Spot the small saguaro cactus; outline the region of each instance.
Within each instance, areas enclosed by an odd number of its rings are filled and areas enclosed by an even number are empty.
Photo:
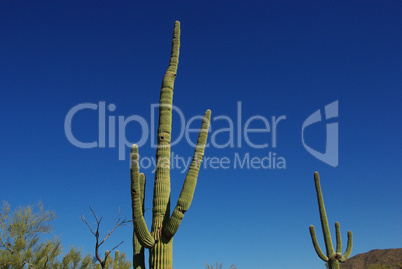
[[[102,269],[100,268],[109,269],[127,269],[132,268],[130,262],[125,259],[125,254],[120,255],[119,250],[116,250],[114,259],[110,256],[110,252],[109,251],[105,251],[105,258],[102,263],[97,263],[95,267],[95,269]]]
[[[309,228],[314,248],[318,256],[324,261],[328,263],[329,269],[339,269],[340,267],[339,263],[345,262],[349,257],[351,253],[352,249],[352,232],[348,230],[348,236],[347,247],[346,251],[342,256],[342,246],[340,230],[340,226],[338,222],[335,223],[336,237],[336,253],[334,250],[333,246],[330,232],[322,193],[321,189],[319,176],[318,172],[314,172],[314,177],[315,185],[317,196],[321,223],[327,255],[324,255],[319,246],[317,240],[314,226],[311,224]]]
[[[115,257],[114,261],[111,257],[110,258],[109,251],[106,251],[105,255],[106,259],[105,266],[106,269],[119,269],[119,261],[120,257],[119,252],[117,249],[115,252]]]
[[[159,119],[157,137],[156,166],[153,199],[152,223],[151,232],[148,229],[144,217],[145,175],[139,172],[139,166],[138,162],[139,158],[137,145],[133,145],[131,151],[131,185],[132,211],[134,226],[133,244],[134,252],[133,261],[134,269],[145,269],[144,254],[144,248],[149,248],[149,265],[150,269],[169,269],[173,268],[173,259],[172,255],[173,245],[173,237],[177,231],[180,225],[185,213],[190,207],[195,189],[198,175],[205,148],[210,123],[211,111],[207,110],[203,118],[192,162],[186,177],[176,206],[170,215],[170,173],[172,109],[173,87],[176,76],[178,64],[180,41],[180,23],[176,20],[174,28],[171,54],[169,66],[162,82],[159,105]]]

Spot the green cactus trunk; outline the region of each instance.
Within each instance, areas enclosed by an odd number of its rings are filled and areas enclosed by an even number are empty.
[[[328,263],[328,265],[329,269],[340,269],[340,265],[338,261],[339,260],[330,260]]]
[[[150,250],[150,255],[149,259],[150,269],[162,269],[166,268],[168,269],[173,268],[173,238],[168,241],[163,240],[163,239],[156,242],[154,247]]]
[[[162,84],[159,105],[159,120],[157,137],[156,166],[153,200],[153,215],[151,231],[150,233],[144,219],[144,205],[145,175],[139,172],[139,166],[138,162],[139,158],[137,145],[133,145],[131,152],[131,184],[132,210],[134,226],[133,246],[134,250],[133,263],[135,269],[144,269],[144,248],[148,248],[150,253],[149,258],[149,265],[150,269],[169,269],[173,268],[173,237],[180,225],[185,213],[189,208],[191,204],[197,181],[198,174],[204,153],[210,121],[211,111],[207,110],[204,116],[192,162],[186,177],[176,207],[170,215],[170,195],[171,191],[170,182],[171,133],[172,117],[172,106],[174,82],[176,77],[179,56],[180,40],[180,23],[176,21],[173,33],[172,49],[169,66],[163,79]]]

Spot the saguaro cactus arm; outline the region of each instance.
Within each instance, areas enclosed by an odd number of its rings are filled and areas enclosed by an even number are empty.
[[[135,231],[134,231],[133,236],[133,268],[136,269],[145,269],[145,261],[144,248],[140,242],[137,236]],[[140,179],[139,177],[140,183],[140,200],[141,204],[142,214],[144,214],[144,209],[145,189],[145,184],[146,180],[144,174],[140,173]],[[134,226],[134,230],[137,229]]]
[[[342,256],[340,260],[340,262],[344,262],[348,259],[351,254],[353,245],[353,236],[351,231],[348,231],[347,236],[348,234],[347,247],[347,248],[345,252]]]
[[[207,110],[204,116],[202,121],[202,125],[199,133],[196,147],[194,152],[193,159],[183,185],[177,204],[173,212],[171,217],[163,229],[164,236],[168,239],[172,238],[177,231],[180,225],[185,213],[189,208],[191,204],[197,181],[199,171],[204,154],[208,133],[210,123],[211,111]]]
[[[145,178],[144,173],[140,175],[139,170],[139,166],[138,162],[139,158],[137,145],[133,145],[131,151],[131,190],[133,209],[132,207],[133,213],[134,231],[140,243],[145,247],[150,248],[154,246],[155,242],[148,229],[143,215],[142,204],[142,198],[144,194],[141,194],[141,183],[140,185],[141,178],[145,185]]]
[[[335,222],[336,238],[336,254],[341,256],[342,254],[342,243],[340,231],[340,226],[339,222]]]
[[[319,246],[316,236],[315,229],[313,225],[310,225],[309,229],[310,231],[311,236],[314,248],[317,254],[323,261],[327,262],[329,260],[327,256],[326,257]]]

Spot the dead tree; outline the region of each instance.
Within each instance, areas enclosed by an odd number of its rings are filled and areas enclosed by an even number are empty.
[[[124,242],[125,241],[122,241],[114,247],[108,252],[105,253],[105,255],[104,259],[101,258],[99,254],[99,250],[100,246],[104,243],[119,226],[124,225],[130,222],[133,222],[130,220],[126,220],[126,218],[122,219],[120,216],[120,211],[119,209],[119,214],[117,219],[116,219],[114,228],[106,234],[106,235],[102,241],[101,242],[99,236],[100,238],[99,230],[102,219],[102,217],[98,218],[93,210],[90,205],[89,207],[96,221],[96,229],[94,230],[85,219],[84,215],[80,215],[82,220],[87,226],[95,237],[96,238],[95,251],[95,256],[96,258],[99,262],[102,268],[103,269],[106,267],[107,257],[108,259],[109,254]]]

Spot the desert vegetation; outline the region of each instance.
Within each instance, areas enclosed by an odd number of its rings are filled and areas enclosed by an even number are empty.
[[[52,223],[55,219],[54,211],[46,210],[41,202],[36,205],[21,206],[12,211],[10,205],[4,201],[0,214],[0,268],[7,269],[20,269],[24,268],[37,269],[95,269],[99,268],[118,269],[126,269],[131,268],[131,262],[126,259],[126,254],[115,251],[115,259],[108,258],[103,267],[98,262],[93,254],[88,253],[84,254],[82,249],[73,246],[67,251],[63,246],[60,239],[56,235],[52,233],[53,228]]]

